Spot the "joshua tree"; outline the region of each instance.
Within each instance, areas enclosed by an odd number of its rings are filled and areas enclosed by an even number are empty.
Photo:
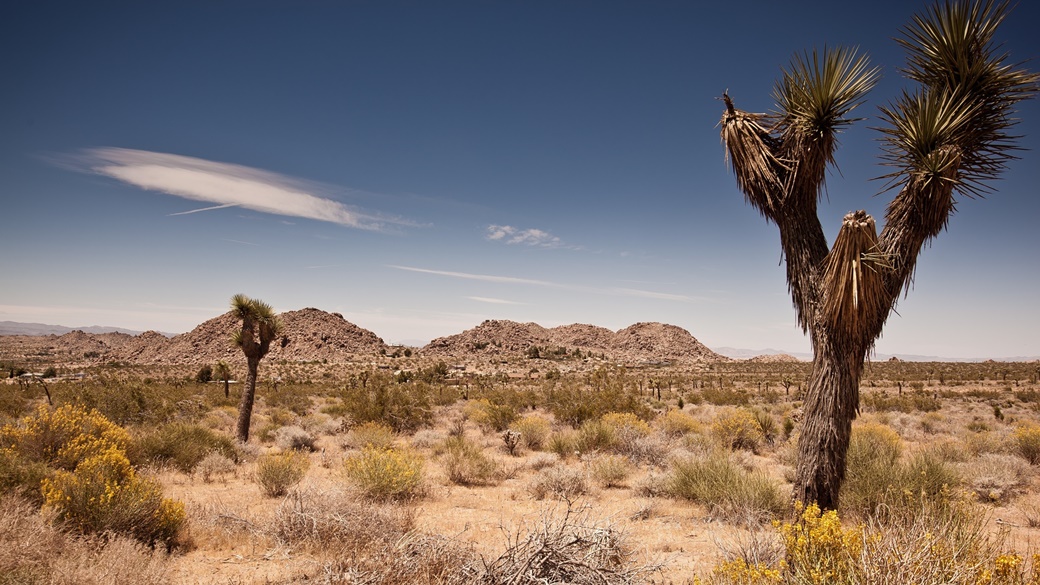
[[[248,440],[252,408],[254,403],[258,366],[261,359],[268,353],[271,343],[280,332],[282,325],[271,306],[259,300],[250,298],[242,294],[237,294],[231,298],[232,313],[242,322],[241,330],[235,333],[233,340],[235,344],[242,348],[247,360],[247,375],[239,407],[239,415],[237,425],[237,439],[245,444]]]
[[[974,198],[989,191],[986,182],[998,176],[1012,157],[1015,137],[1008,134],[1015,104],[1036,94],[1039,76],[1006,62],[1007,56],[994,41],[994,32],[1010,12],[1009,3],[980,0],[937,3],[918,15],[901,32],[899,42],[909,54],[903,74],[917,86],[880,111],[884,125],[882,162],[891,168],[885,190],[899,189],[886,211],[884,228],[878,236],[873,218],[862,210],[847,214],[830,250],[816,210],[828,168],[834,161],[837,132],[855,120],[849,117],[878,79],[878,71],[853,50],[840,48],[796,56],[775,85],[776,113],[758,114],[737,110],[727,94],[720,130],[735,177],[748,202],[779,229],[788,283],[800,327],[809,335],[815,355],[805,398],[805,421],[799,440],[794,499],[835,509],[844,475],[851,425],[859,407],[859,384],[865,359],[902,292],[910,287],[920,248],[943,230],[955,206],[955,196]]]
[[[224,387],[225,397],[229,398],[229,382],[231,375],[231,371],[229,366],[225,361],[221,360],[213,367],[213,374],[218,379],[223,381]]]

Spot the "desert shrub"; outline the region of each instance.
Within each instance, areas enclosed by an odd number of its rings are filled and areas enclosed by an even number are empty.
[[[603,488],[624,487],[632,471],[632,466],[626,457],[612,454],[604,454],[593,457],[588,463],[589,473],[594,481]]]
[[[574,449],[582,454],[611,449],[615,445],[616,436],[613,428],[607,424],[601,419],[592,419],[584,422],[579,428],[575,436]]]
[[[1027,484],[1029,475],[1029,465],[1020,458],[1012,455],[992,454],[985,454],[972,461],[961,466],[966,484],[982,502],[1003,503],[1013,496]]]
[[[862,398],[863,409],[878,412],[896,411],[905,413],[938,411],[941,407],[941,400],[933,395],[922,390],[916,391],[899,395],[888,395],[877,393],[865,393]]]
[[[777,483],[761,472],[748,471],[735,464],[726,453],[715,452],[703,457],[691,456],[673,459],[665,481],[665,491],[672,497],[689,500],[707,507],[711,513],[732,521],[749,522],[760,522],[781,515],[785,509],[787,502]]]
[[[700,397],[703,402],[720,406],[743,406],[748,404],[749,398],[747,392],[742,392],[730,387],[719,388],[712,386],[701,389]]]
[[[277,429],[274,434],[275,444],[280,448],[284,450],[305,451],[312,452],[316,450],[315,443],[315,439],[309,432],[298,426],[293,425]]]
[[[11,494],[22,497],[38,505],[44,501],[40,490],[41,482],[52,473],[52,469],[43,463],[30,460],[21,456],[12,449],[0,448],[0,495]]]
[[[340,404],[326,409],[327,414],[348,415],[353,423],[380,422],[389,426],[397,432],[411,432],[429,424],[432,419],[429,388],[424,384],[397,384],[387,375],[373,375],[364,386],[346,388],[340,394]]]
[[[715,416],[711,426],[711,433],[722,446],[731,449],[745,449],[753,451],[757,451],[765,437],[761,427],[752,412],[744,408],[730,408],[722,411]]]
[[[125,451],[130,443],[130,437],[126,430],[110,421],[96,410],[89,410],[73,405],[67,405],[52,409],[42,404],[34,414],[23,418],[16,425],[7,425],[0,429],[0,449],[7,449],[26,460],[43,463],[59,469],[72,470],[81,461],[112,449]]]
[[[192,418],[202,413],[200,407],[193,399],[193,394],[197,390],[189,385],[153,384],[147,382],[143,384],[126,384],[108,381],[102,381],[97,383],[87,382],[73,385],[69,392],[54,396],[58,406],[73,405],[85,410],[96,410],[109,420],[118,425],[145,424],[162,424],[179,417]]]
[[[608,413],[631,413],[643,419],[651,418],[652,414],[650,407],[633,389],[626,387],[622,377],[614,378],[606,375],[607,381],[600,384],[598,388],[590,388],[574,380],[565,380],[548,392],[545,399],[547,408],[557,420],[577,428],[587,421],[599,418]]]
[[[389,448],[393,445],[394,439],[394,430],[389,426],[382,423],[373,421],[364,423],[356,426],[349,431],[346,438],[345,444],[352,447],[361,448],[368,446],[382,449]]]
[[[1013,444],[1016,452],[1032,465],[1040,464],[1040,425],[1033,423],[1022,423],[1015,428],[1012,435]]]
[[[950,499],[952,490],[960,484],[960,479],[954,470],[939,454],[929,451],[918,452],[908,461],[897,461],[898,448],[890,438],[882,438],[876,442],[863,441],[854,453],[850,445],[846,480],[841,489],[840,501],[843,512],[863,518],[873,517],[882,512],[900,514],[911,514],[923,505],[945,505]],[[854,429],[853,438],[857,435]]]
[[[752,412],[762,432],[762,436],[767,443],[772,444],[779,434],[780,429],[771,413],[763,408],[755,408]]]
[[[675,437],[680,437],[686,434],[693,433],[699,433],[703,430],[700,423],[690,415],[678,409],[671,409],[655,419],[654,423],[665,435]]]
[[[283,409],[301,417],[306,415],[311,411],[312,405],[310,394],[312,390],[306,386],[302,386],[289,384],[284,384],[265,392],[264,398],[267,405],[272,408],[278,408]]]
[[[611,525],[590,521],[585,511],[576,511],[569,506],[565,513],[555,518],[548,514],[533,528],[511,537],[509,546],[497,559],[483,561],[483,569],[474,583],[533,585],[547,583],[560,583],[611,585],[627,585],[637,583],[650,582],[649,577],[660,569],[658,565],[634,563],[633,551],[626,545],[623,534]]]
[[[548,419],[535,414],[529,414],[523,416],[511,424],[510,429],[520,433],[523,445],[532,450],[541,450],[545,445],[551,432],[551,425]]]
[[[305,475],[309,467],[309,461],[305,455],[292,451],[280,453],[264,455],[257,460],[253,478],[267,497],[280,497],[286,494],[288,490],[300,482]]]
[[[217,476],[223,476],[234,472],[236,468],[236,463],[231,459],[217,452],[213,452],[204,457],[195,467],[194,471],[201,477],[204,482],[209,483]]]
[[[1001,536],[988,537],[978,510],[961,501],[952,505],[937,507],[925,506],[908,515],[903,514],[872,520],[866,525],[843,526],[835,511],[822,512],[815,504],[805,507],[795,521],[776,524],[784,554],[772,562],[757,563],[752,559],[738,558],[725,561],[716,566],[705,582],[714,585],[860,583],[908,583],[972,585],[1019,585],[1036,582],[1040,559],[1034,554],[1031,568],[1020,555],[1001,551],[1004,542]]]
[[[104,539],[84,538],[67,531],[41,514],[37,506],[16,497],[0,497],[0,584],[9,585],[121,585],[130,575],[135,585],[170,585],[174,583],[173,572],[164,551],[145,546],[130,537],[108,534]]]
[[[486,398],[468,401],[464,408],[464,415],[486,431],[500,432],[506,430],[519,416],[517,408],[511,404],[503,402],[493,402]]]
[[[365,497],[376,500],[401,500],[422,496],[425,490],[424,463],[422,455],[406,449],[384,449],[367,446],[360,452],[348,456],[343,464],[346,478],[358,488]]]
[[[132,459],[136,461],[172,465],[184,473],[191,473],[199,462],[212,453],[218,453],[234,461],[238,461],[238,453],[233,440],[227,436],[200,425],[188,423],[174,422],[160,427],[153,432],[137,437],[129,450]]]
[[[614,434],[614,448],[622,452],[626,451],[630,444],[640,439],[647,437],[651,432],[651,426],[632,412],[611,412],[604,415],[601,419],[602,423]]]
[[[571,501],[578,496],[589,494],[590,487],[587,475],[584,470],[561,465],[546,468],[534,477],[528,485],[528,491],[536,500],[551,498]]]
[[[502,475],[501,467],[497,461],[486,455],[480,446],[462,436],[451,436],[444,443],[443,465],[448,479],[455,484],[464,485],[492,485],[501,481]]]
[[[576,431],[568,429],[568,430],[553,433],[549,438],[547,446],[548,450],[563,459],[573,456],[577,448],[578,436]]]
[[[329,552],[336,553],[369,548],[379,544],[383,545],[396,542],[415,528],[414,515],[404,507],[375,505],[370,502],[357,500],[339,492],[312,492],[305,490],[294,490],[281,503],[272,521],[272,533],[281,544],[296,548],[302,548],[315,552]]]
[[[97,533],[110,532],[127,535],[149,545],[159,543],[172,546],[185,521],[184,504],[162,497],[162,490],[157,481],[137,476],[125,454],[116,448],[110,448],[105,451],[88,456],[72,471],[59,470],[50,478],[43,480],[42,487],[46,507],[53,509],[58,517],[70,528],[85,533]]]
[[[559,456],[554,453],[549,453],[543,452],[541,453],[536,453],[526,461],[527,468],[537,471],[556,465],[561,461]]]

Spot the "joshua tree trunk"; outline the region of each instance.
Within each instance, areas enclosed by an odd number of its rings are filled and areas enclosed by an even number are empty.
[[[251,419],[251,414],[254,404],[257,375],[260,357],[247,356],[247,375],[240,401],[236,435],[238,441],[244,443],[248,441]]]
[[[776,85],[777,115],[753,114],[736,109],[728,95],[723,96],[727,108],[721,120],[723,140],[739,186],[750,203],[778,228],[787,271],[787,279],[800,326],[810,337],[815,357],[805,400],[794,499],[828,508],[837,508],[853,421],[859,406],[859,385],[865,360],[902,292],[910,286],[920,249],[943,230],[955,206],[954,193],[972,197],[988,190],[985,182],[1001,174],[1014,148],[1014,138],[1005,131],[1014,124],[1013,105],[1036,94],[1040,76],[1002,63],[1008,54],[997,52],[992,35],[1009,12],[1008,2],[979,1],[937,3],[905,28],[900,42],[909,53],[905,76],[921,86],[880,111],[886,124],[882,161],[897,169],[884,177],[899,191],[886,210],[884,230],[877,236],[874,219],[861,210],[846,215],[833,247],[829,248],[816,211],[828,166],[833,163],[838,130],[854,121],[845,116],[859,105],[877,80],[877,69],[869,69],[865,59],[844,48],[796,57]]]

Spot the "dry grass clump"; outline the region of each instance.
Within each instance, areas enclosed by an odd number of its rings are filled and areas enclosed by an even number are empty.
[[[323,583],[362,583],[376,585],[394,585],[406,583],[447,584],[473,582],[470,578],[475,572],[474,555],[470,549],[448,539],[415,533],[415,516],[408,508],[374,505],[370,502],[354,500],[341,492],[295,492],[283,501],[271,525],[272,534],[283,545],[306,550],[316,555],[322,569]]]
[[[498,483],[502,480],[503,472],[501,465],[494,459],[485,454],[480,446],[460,435],[450,437],[444,441],[442,460],[445,471],[449,480],[457,485],[493,485]]]
[[[519,530],[510,537],[506,551],[494,560],[484,559],[482,574],[472,582],[487,585],[511,584],[522,585],[543,585],[549,583],[584,585],[628,585],[647,582],[648,577],[659,571],[661,566],[654,564],[637,564],[631,551],[626,545],[623,533],[612,525],[589,520],[587,509],[575,510],[569,505],[564,514],[555,517],[547,511],[536,527]]]
[[[1030,472],[1028,464],[1018,457],[1012,455],[990,454],[985,454],[973,460],[960,465],[961,470],[966,486],[972,490],[981,501],[995,503],[1005,502],[1012,497],[1028,483]]]
[[[535,414],[526,414],[511,424],[510,429],[520,433],[523,445],[528,449],[538,451],[542,449],[546,444],[551,432],[551,424],[549,420],[542,416]]]
[[[29,502],[15,497],[0,497],[0,583],[8,585],[123,585],[131,575],[135,584],[148,585],[168,585],[174,582],[166,554],[159,550],[151,549],[130,538],[115,535],[105,539],[79,537],[63,531],[40,514],[36,506]]]
[[[304,455],[294,451],[289,451],[281,453],[263,455],[257,460],[253,478],[256,483],[260,486],[264,494],[270,497],[280,497],[285,495],[289,490],[303,479],[309,467],[309,459]]]
[[[191,473],[200,462],[212,453],[217,453],[236,461],[240,458],[232,438],[200,425],[178,422],[164,425],[153,431],[137,438],[130,451],[134,459],[156,464],[168,464],[185,473]]]
[[[664,490],[670,496],[695,502],[707,507],[711,514],[736,522],[762,522],[780,516],[789,504],[777,483],[761,472],[746,470],[732,461],[727,453],[715,452],[702,456],[692,455],[674,458],[664,481]]]
[[[345,459],[343,468],[345,476],[365,497],[378,501],[410,499],[423,496],[426,492],[423,456],[408,449],[381,449],[376,447],[366,446],[362,451],[352,454]]]
[[[392,447],[395,437],[393,429],[388,425],[378,422],[367,422],[356,426],[349,431],[344,442],[345,446],[356,448],[371,447],[384,449]],[[419,432],[430,432],[427,428]]]
[[[626,483],[632,472],[632,465],[626,457],[612,454],[601,454],[591,458],[587,463],[590,475],[597,484],[604,488],[614,488],[625,487]]]
[[[528,491],[534,498],[539,500],[550,498],[570,501],[579,496],[585,495],[590,492],[589,480],[585,470],[564,465],[546,468],[534,477],[528,485]]]
[[[309,432],[298,426],[292,425],[279,428],[274,432],[275,443],[281,450],[307,451],[312,452],[316,450],[315,443],[316,439]]]
[[[218,478],[225,478],[236,471],[237,467],[234,461],[227,457],[219,453],[211,453],[195,466],[195,472],[205,483],[209,483]]]

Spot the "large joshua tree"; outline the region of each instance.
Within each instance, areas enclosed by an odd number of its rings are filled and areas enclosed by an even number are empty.
[[[874,219],[863,210],[847,214],[830,249],[816,211],[828,167],[833,164],[837,132],[855,120],[848,117],[878,80],[878,71],[854,50],[840,48],[796,56],[775,85],[776,113],[758,114],[738,110],[726,94],[721,134],[738,184],[749,202],[778,227],[789,287],[800,325],[810,338],[815,356],[804,403],[804,420],[798,446],[798,463],[793,498],[835,509],[843,478],[852,422],[858,412],[862,366],[901,294],[910,286],[921,247],[945,228],[958,196],[973,197],[987,193],[987,182],[1001,174],[1012,155],[1015,137],[1008,134],[1015,104],[1034,95],[1038,88],[1038,76],[1010,63],[993,38],[998,26],[1010,13],[1007,1],[939,2],[913,18],[898,40],[909,56],[903,75],[917,86],[881,110],[884,164],[889,166],[886,189],[899,189],[886,211],[884,228],[877,234]]]
[[[244,443],[248,441],[252,409],[255,397],[258,367],[261,359],[269,352],[271,342],[280,334],[282,324],[270,305],[256,299],[251,299],[243,294],[237,294],[231,298],[231,311],[241,322],[241,330],[237,331],[233,337],[233,342],[241,348],[247,359],[247,375],[239,407],[239,414],[237,424],[237,440]]]

